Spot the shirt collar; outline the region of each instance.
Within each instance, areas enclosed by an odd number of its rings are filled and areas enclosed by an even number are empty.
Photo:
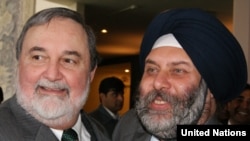
[[[90,139],[90,135],[86,129],[85,126],[84,127],[81,121],[81,117],[79,113],[78,119],[76,123],[72,128],[73,129],[76,131],[80,141],[82,138],[85,139]],[[50,128],[57,138],[59,140],[61,140],[63,132],[63,130],[61,130]]]
[[[116,115],[107,108],[108,107],[103,106],[104,108],[114,119],[118,119],[119,117],[120,116]]]

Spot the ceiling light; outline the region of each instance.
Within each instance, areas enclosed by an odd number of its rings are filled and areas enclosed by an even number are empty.
[[[129,73],[131,71],[129,69],[125,69],[124,71],[125,73]]]
[[[103,34],[108,33],[108,30],[107,29],[103,29],[102,28],[101,33],[105,33]]]

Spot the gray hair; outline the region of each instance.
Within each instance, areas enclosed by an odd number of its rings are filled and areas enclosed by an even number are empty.
[[[98,53],[96,49],[96,38],[92,28],[85,23],[84,19],[81,14],[77,12],[66,8],[58,7],[57,8],[53,8],[45,9],[35,14],[31,17],[28,20],[24,26],[22,31],[17,41],[16,46],[16,58],[18,61],[22,50],[22,48],[23,42],[26,34],[29,29],[34,26],[43,24],[48,23],[53,19],[59,17],[65,18],[69,18],[75,21],[80,24],[84,28],[87,35],[88,45],[89,48],[91,69],[92,71],[98,63],[99,61],[99,57]]]

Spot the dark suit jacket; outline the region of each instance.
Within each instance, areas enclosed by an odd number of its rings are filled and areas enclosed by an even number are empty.
[[[152,134],[148,133],[144,128],[141,123],[138,117],[137,116],[136,111],[133,109],[131,109],[120,119],[113,133],[113,141],[150,141]],[[216,118],[212,117],[206,123],[206,125],[213,124],[221,124]],[[177,139],[172,139],[175,140]]]
[[[137,117],[136,112],[134,109],[131,109],[124,115],[123,116],[119,121],[113,133],[113,141],[150,141],[151,137],[151,134],[150,134],[144,129],[139,120]]]
[[[58,141],[58,140],[51,130],[46,126],[38,121],[26,112],[17,102],[15,95],[14,96],[0,105],[0,141]],[[111,141],[102,133],[103,129],[98,129],[102,127],[100,126],[99,126],[92,121],[84,112],[81,113],[82,117],[82,120],[84,125],[90,134],[91,136],[91,141]]]
[[[118,121],[119,120],[114,119],[104,108],[102,105],[98,105],[100,106],[95,110],[92,112],[88,114],[95,119],[103,125],[106,129],[109,135],[110,139],[112,138],[112,134],[115,127]]]

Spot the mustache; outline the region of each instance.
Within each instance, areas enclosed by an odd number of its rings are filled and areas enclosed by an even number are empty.
[[[152,92],[151,90],[145,98],[144,98],[147,103],[151,103],[153,101],[158,97],[159,97],[164,101],[171,103],[174,101],[175,101],[179,98],[175,96],[172,96],[171,94],[158,90],[152,90]]]
[[[165,101],[173,106],[177,106],[181,103],[185,105],[192,103],[192,95],[185,94],[181,96],[182,97],[163,91],[154,89],[149,92],[143,97],[140,96],[139,91],[137,96],[138,96],[136,104],[138,106],[136,106],[138,110],[146,108],[149,104],[153,102],[158,96],[159,98],[160,96],[161,100]]]
[[[35,88],[36,92],[37,91],[39,87],[53,89],[62,90],[66,90],[66,91],[68,95],[70,91],[70,87],[66,84],[60,81],[53,81],[53,82],[46,79],[41,79],[36,83]]]

